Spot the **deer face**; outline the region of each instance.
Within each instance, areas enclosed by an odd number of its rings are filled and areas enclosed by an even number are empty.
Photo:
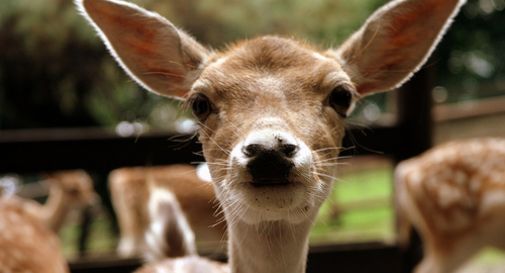
[[[296,41],[275,37],[263,37],[238,44],[225,52],[215,54],[210,57],[200,76],[192,86],[188,102],[201,123],[200,138],[219,196],[223,206],[232,206],[237,213],[236,217],[240,217],[248,221],[288,219],[292,221],[298,221],[319,204],[327,195],[331,185],[335,162],[344,132],[344,119],[357,94],[348,76],[335,59]]]
[[[208,50],[162,17],[129,3],[117,0],[76,0],[79,7],[95,28],[118,62],[130,76],[147,89],[159,94],[186,100],[201,124],[200,137],[219,199],[229,220],[239,219],[249,223],[265,221],[285,220],[294,223],[312,218],[331,187],[335,162],[344,132],[344,118],[350,111],[355,100],[370,93],[389,90],[401,84],[423,64],[461,4],[464,0],[395,0],[380,9],[369,18],[363,27],[338,48],[321,51],[298,41],[269,36],[241,42],[221,52]]]
[[[91,178],[85,171],[81,170],[68,170],[66,171],[60,171],[46,174],[48,180],[52,188],[62,191],[66,199],[71,206],[77,207],[81,207],[94,205],[97,201],[98,197],[95,192],[93,186],[93,182]]]

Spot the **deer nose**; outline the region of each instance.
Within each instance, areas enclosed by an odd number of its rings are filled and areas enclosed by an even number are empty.
[[[273,148],[258,144],[250,144],[243,147],[243,153],[249,158],[249,162],[247,164],[247,168],[252,178],[252,184],[256,186],[274,185],[287,184],[289,175],[294,166],[293,162],[291,159],[299,149],[297,145],[291,144],[279,144]]]
[[[266,151],[269,149],[260,144],[250,144],[243,147],[243,152],[247,157],[252,158],[257,156]],[[282,144],[272,150],[280,153],[286,157],[288,158],[292,158],[296,153],[299,149],[297,145],[291,144]]]

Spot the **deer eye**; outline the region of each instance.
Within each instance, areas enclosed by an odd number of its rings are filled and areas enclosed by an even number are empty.
[[[202,94],[196,94],[190,98],[188,102],[195,117],[197,117],[200,121],[204,121],[213,111],[213,107],[208,97]]]
[[[333,89],[328,97],[328,105],[333,108],[336,112],[338,114],[342,117],[345,118],[347,117],[347,113],[349,109],[351,106],[353,96],[352,93],[348,87],[344,86],[341,85]]]

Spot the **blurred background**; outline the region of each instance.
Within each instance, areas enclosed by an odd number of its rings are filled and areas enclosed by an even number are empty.
[[[121,136],[138,135],[160,131],[186,133],[194,129],[190,114],[180,111],[178,103],[148,93],[142,90],[119,69],[94,32],[76,12],[71,0],[3,0],[0,12],[0,135],[4,131],[40,128],[100,128]],[[434,82],[431,92],[433,103],[432,117],[434,121],[433,136],[434,144],[456,139],[478,136],[505,136],[505,0],[469,0],[427,64]],[[134,0],[137,4],[158,12],[192,34],[203,44],[219,49],[238,39],[273,33],[305,39],[328,47],[336,46],[361,25],[367,17],[386,0],[313,0],[259,0],[247,1],[213,0]],[[360,241],[393,241],[395,237],[392,203],[392,162],[378,153],[373,157],[344,159],[340,179],[330,200],[323,207],[312,236],[313,244],[345,243]],[[394,93],[374,95],[361,103],[349,122],[366,130],[373,125],[394,123],[396,116]],[[91,233],[90,253],[112,253],[116,243],[112,215],[104,210],[94,222]],[[79,222],[76,218],[61,231],[66,254],[74,257],[77,252],[75,244]],[[37,180],[37,175],[16,176],[22,185]],[[481,259],[491,264],[498,255],[493,253]]]

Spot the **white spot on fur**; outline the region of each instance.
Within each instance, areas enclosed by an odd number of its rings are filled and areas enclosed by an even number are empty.
[[[464,197],[461,191],[457,188],[449,185],[445,182],[446,183],[441,183],[439,184],[438,193],[438,200],[441,207],[447,207],[455,203],[456,203]]]
[[[418,170],[417,169],[410,172],[409,176],[409,180],[414,184],[419,185],[421,182],[423,178],[423,177],[422,173]]]
[[[208,182],[212,182],[212,178],[207,163],[203,163],[203,164],[198,165],[196,169],[197,176],[203,181]]]
[[[178,272],[179,271],[171,272],[164,267],[162,266],[156,266],[155,269],[156,273],[180,273]]]
[[[175,260],[174,267],[174,271],[177,273],[181,272],[186,272],[188,268],[188,261],[187,263],[186,259],[177,259],[179,260]]]
[[[178,234],[175,236],[181,236],[188,254],[196,254],[195,237],[193,232],[180,206],[178,201],[172,192],[161,188],[154,188],[151,192],[148,205],[148,210],[150,218],[150,225],[145,237],[148,246],[148,250],[146,253],[146,258],[150,261],[163,258],[164,249],[170,248],[170,246],[165,243],[165,232],[166,226],[169,221],[173,221],[172,224],[176,225]],[[167,215],[165,210],[160,209],[165,205],[169,205],[172,209],[173,214]]]
[[[500,207],[503,209],[505,206],[505,192],[501,191],[488,191],[483,195],[482,200],[481,208],[483,213],[486,213],[491,212],[497,208],[495,207]]]
[[[219,67],[223,65],[229,58],[228,56],[224,56],[220,58],[210,64],[209,66],[213,66],[217,69],[219,69]]]
[[[328,59],[328,58],[324,56],[317,52],[313,52],[313,54],[312,55],[317,59],[321,61],[327,61]]]
[[[118,248],[117,250],[119,255],[123,257],[128,257],[132,256],[136,254],[136,246],[134,238],[130,237],[125,237],[125,236],[121,238],[119,244],[118,243]]]
[[[206,89],[210,87],[210,85],[207,81],[199,79],[200,80],[195,81],[193,85],[192,84],[192,89]]]

